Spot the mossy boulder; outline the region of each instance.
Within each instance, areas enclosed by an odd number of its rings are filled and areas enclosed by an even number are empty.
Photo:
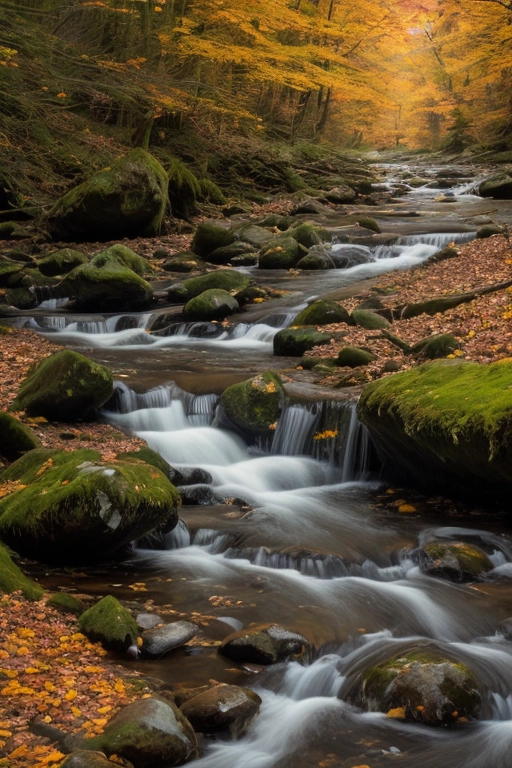
[[[335,268],[334,262],[324,247],[316,246],[311,249],[309,253],[300,258],[296,265],[296,269],[317,271],[331,269]],[[316,250],[320,248],[322,250]]]
[[[502,234],[507,230],[504,227],[497,224],[487,224],[482,226],[477,230],[476,235],[476,239],[486,239],[492,236]]]
[[[100,407],[110,398],[114,390],[112,373],[105,367],[71,350],[62,350],[44,359],[31,369],[20,386],[17,397],[12,406],[12,410],[24,410],[28,414],[34,416],[43,416],[50,420],[67,422],[87,419],[95,416]]]
[[[96,267],[100,268],[114,263],[131,270],[140,276],[147,274],[152,271],[147,261],[136,253],[131,249],[121,244],[116,244],[104,250],[99,252],[92,258],[90,263]]]
[[[21,286],[16,288],[8,289],[5,296],[7,304],[21,310],[32,309],[36,307],[38,303],[35,291],[28,287]]]
[[[9,461],[13,461],[17,459],[24,453],[35,448],[41,447],[41,443],[38,437],[28,426],[12,415],[6,412],[0,412],[0,455]]]
[[[259,265],[259,269],[289,269],[295,267],[301,257],[307,253],[307,249],[299,244],[296,239],[290,236],[284,236],[275,239],[260,250]]]
[[[377,330],[390,327],[391,323],[386,318],[379,314],[368,309],[354,309],[351,315],[352,324],[370,330]]]
[[[512,489],[510,469],[512,460],[512,359],[485,365],[453,359],[425,363],[411,370],[398,373],[370,384],[364,390],[358,404],[358,417],[368,428],[385,464],[387,471],[418,482],[432,490],[449,486],[450,490],[482,497],[488,502],[502,497],[508,500]]]
[[[168,531],[176,525],[178,517],[179,494],[165,475],[153,467],[138,461],[103,461],[98,451],[85,449],[72,452],[36,449],[27,453],[0,474],[0,484],[9,482],[11,492],[0,500],[0,537],[17,551],[40,560],[74,564],[97,561],[123,551],[130,542],[142,537],[157,528]]]
[[[37,601],[43,597],[43,588],[35,582],[28,578],[14,562],[11,557],[10,552],[6,546],[0,543],[0,593],[5,594],[9,594],[20,591],[28,600]]]
[[[166,258],[161,265],[162,269],[168,272],[188,273],[200,269],[203,265],[203,261],[195,254],[191,251],[184,251],[175,254]],[[158,256],[156,251],[153,258],[162,258]]]
[[[287,231],[286,235],[294,238],[296,241],[307,249],[325,242],[330,242],[332,238],[328,230],[326,230],[318,226],[304,222],[297,226]]]
[[[400,657],[388,660],[368,670],[364,676],[357,702],[369,711],[385,712],[408,721],[441,726],[449,724],[460,718],[474,718],[478,715],[481,699],[476,680],[467,665],[425,651],[420,653],[409,652]]]
[[[274,337],[273,342],[273,351],[274,355],[283,356],[300,357],[307,351],[312,349],[316,346],[325,344],[329,342],[331,338],[329,334],[317,331],[315,327],[308,326],[298,327],[294,326],[280,330]]]
[[[358,225],[368,230],[371,230],[379,235],[381,233],[381,229],[377,222],[373,218],[369,217],[361,217],[357,219]]]
[[[195,321],[220,320],[238,311],[240,307],[236,299],[226,291],[221,289],[210,289],[203,292],[186,303],[183,309],[183,316],[186,321]]]
[[[244,223],[242,224],[233,226],[232,230],[234,237],[249,244],[254,248],[260,249],[275,238],[275,234],[261,226],[249,223]]]
[[[86,311],[118,311],[144,309],[150,305],[153,297],[153,290],[150,284],[135,272],[119,263],[117,259],[110,258],[104,261],[102,257],[96,263],[90,262],[74,269],[60,283],[60,290],[72,300],[75,309]]]
[[[257,266],[258,262],[258,254],[255,252],[246,252],[236,256],[230,259],[230,264],[234,267],[253,266]]]
[[[235,242],[235,235],[231,230],[211,222],[201,222],[198,226],[195,232],[190,248],[192,252],[205,259],[213,252],[217,249],[223,247],[230,245]]]
[[[512,199],[512,176],[506,173],[499,173],[484,180],[480,185],[478,190],[480,197],[488,197],[496,199]]]
[[[84,253],[72,248],[64,248],[53,252],[45,256],[37,261],[37,266],[42,274],[49,277],[66,274],[77,267],[88,262],[90,258]]]
[[[68,614],[72,614],[79,617],[85,610],[84,605],[77,597],[68,593],[54,593],[47,601],[47,605],[55,609],[61,613]]]
[[[220,289],[228,292],[235,296],[249,286],[250,282],[249,277],[231,269],[223,269],[196,277],[190,278],[170,287],[167,294],[169,301],[173,301],[186,302],[195,297],[208,290],[215,289]]]
[[[436,576],[458,582],[464,582],[473,581],[483,576],[494,567],[486,553],[478,546],[464,542],[443,542],[435,541],[427,543],[420,551],[420,566],[422,571],[432,576]]]
[[[368,351],[368,350],[353,346],[346,346],[341,349],[336,359],[336,364],[339,366],[344,366],[354,368],[367,365],[375,359],[375,355]]]
[[[198,733],[212,733],[230,730],[236,736],[241,735],[258,713],[262,702],[260,696],[249,689],[236,685],[218,684],[191,697],[179,707],[182,713]]]
[[[460,252],[454,247],[450,246],[446,246],[428,257],[424,264],[434,264],[446,260],[458,257]]]
[[[107,723],[103,732],[82,742],[82,748],[104,752],[107,756],[116,755],[132,762],[135,768],[168,768],[185,763],[197,757],[197,742],[194,730],[186,718],[172,702],[155,697],[135,701],[125,707]]]
[[[267,665],[303,657],[310,649],[310,644],[303,636],[285,629],[277,624],[265,624],[251,627],[228,635],[222,642],[218,649],[219,653],[237,661]]]
[[[249,244],[249,243],[241,241],[236,241],[228,245],[217,248],[215,250],[208,254],[208,261],[213,264],[220,265],[224,265],[231,263],[232,259],[249,252],[254,251],[254,247]]]
[[[114,161],[112,165],[99,171],[86,181],[68,192],[55,203],[48,214],[47,227],[54,238],[65,240],[107,240],[142,235],[154,235],[159,233],[168,204],[168,176],[158,161],[142,148],[136,148]]]
[[[357,192],[346,184],[341,184],[332,188],[325,193],[325,198],[330,202],[337,205],[342,204],[353,203],[357,195]]]
[[[93,642],[100,642],[105,649],[120,653],[126,652],[128,648],[137,643],[138,629],[135,620],[130,612],[124,608],[114,596],[107,595],[90,608],[81,614],[78,620],[78,629]]]
[[[297,315],[293,322],[293,326],[320,326],[335,323],[350,323],[350,316],[347,310],[341,305],[334,301],[323,299],[319,299],[308,306]]]
[[[436,334],[421,340],[412,346],[412,353],[420,359],[431,360],[445,357],[450,354],[452,354],[457,350],[461,349],[461,343],[451,334],[446,333],[442,334]]]
[[[284,404],[285,397],[284,390],[280,377],[274,371],[266,371],[246,381],[228,387],[220,396],[220,406],[229,423],[244,434],[255,435],[263,435],[268,434],[274,429]]]
[[[103,752],[95,751],[89,751],[77,749],[66,756],[58,768],[113,768],[114,764],[106,756]],[[133,768],[133,763],[128,765],[125,760],[125,768]]]
[[[18,284],[18,281],[21,280],[24,274],[24,270],[23,265],[5,260],[7,261],[0,261],[0,289]]]
[[[167,477],[169,476],[171,468],[167,461],[158,453],[147,446],[143,446],[143,447],[135,451],[122,452],[117,454],[116,458],[121,460],[138,461],[148,464],[156,468]]]

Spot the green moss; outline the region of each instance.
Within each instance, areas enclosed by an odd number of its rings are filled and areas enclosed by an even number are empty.
[[[41,443],[36,434],[25,424],[10,414],[5,412],[0,412],[0,455],[9,461],[13,461],[19,458],[22,453],[40,447]]]
[[[209,289],[188,301],[183,308],[183,315],[186,321],[220,320],[239,310],[239,305],[235,298],[230,295],[227,291],[220,289]]]
[[[331,234],[326,230],[320,227],[304,222],[298,226],[287,231],[287,236],[291,236],[301,245],[308,249],[316,245],[319,245],[324,242],[330,242],[332,238]]]
[[[350,318],[349,313],[341,305],[334,301],[326,300],[317,300],[300,312],[295,318],[293,322],[294,326],[300,325],[311,326],[311,325],[318,326],[334,323],[350,323]]]
[[[121,653],[137,642],[138,631],[136,622],[132,615],[112,595],[107,595],[80,616],[78,620],[79,630],[93,642],[99,641],[107,649]]]
[[[43,595],[43,589],[37,584],[24,575],[18,566],[14,563],[6,546],[0,543],[0,592],[7,594],[19,591],[28,599],[35,601],[40,600]]]
[[[6,295],[6,300],[8,304],[20,309],[33,309],[37,304],[35,293],[26,287],[16,288],[7,290]]]
[[[377,222],[373,218],[369,217],[361,217],[356,221],[360,226],[364,228],[369,229],[377,233],[381,233],[381,230]]]
[[[141,537],[160,526],[172,527],[176,523],[179,494],[165,475],[150,465],[137,461],[102,461],[99,453],[92,450],[80,450],[71,452],[36,449],[26,454],[0,474],[0,482],[12,481],[19,484],[19,488],[0,500],[0,534],[4,540],[20,552],[62,562],[83,562],[97,560],[113,554],[124,547],[131,541]]]
[[[375,359],[375,356],[367,350],[352,346],[346,346],[340,350],[335,363],[339,366],[347,366],[353,368],[365,365],[367,365]]]
[[[300,357],[307,351],[311,349],[315,346],[325,344],[329,342],[330,338],[329,334],[317,331],[315,327],[307,326],[297,328],[295,327],[286,328],[281,330],[274,336],[273,343],[273,349],[274,355]]]
[[[147,261],[129,248],[121,244],[116,244],[98,253],[92,258],[90,263],[96,267],[103,267],[112,262],[118,264],[131,270],[140,276],[150,273],[152,270]]]
[[[48,276],[53,276],[65,274],[77,267],[88,262],[89,258],[86,254],[71,248],[65,248],[53,252],[42,258],[37,261],[38,268],[43,275]]]
[[[248,243],[241,241],[235,241],[234,243],[216,249],[208,255],[208,261],[213,264],[225,265],[231,263],[233,259],[254,250],[254,248]]]
[[[220,404],[231,421],[240,428],[256,434],[268,434],[273,429],[281,411],[284,401],[284,391],[280,377],[275,372],[267,371],[246,381],[228,387],[222,394],[220,398]]]
[[[203,258],[207,258],[210,254],[218,248],[229,245],[235,241],[235,236],[232,231],[209,222],[203,222],[198,225],[191,246],[191,250],[196,254]]]
[[[260,252],[259,263],[259,268],[264,269],[288,269],[294,267],[303,255],[307,254],[307,249],[299,244],[292,236],[283,236],[278,238],[273,239],[271,243],[263,247]]]
[[[108,369],[71,350],[61,350],[40,362],[29,374],[20,386],[17,397],[12,406],[12,410],[25,410],[29,415],[43,416],[50,420],[71,421],[89,418],[106,402],[113,392],[113,377]]]
[[[170,288],[168,292],[168,298],[171,300],[187,301],[198,296],[205,291],[212,289],[220,289],[231,293],[235,295],[240,291],[244,290],[250,283],[250,279],[235,270],[227,269],[223,269],[214,272],[185,280],[179,284]]]
[[[456,580],[466,581],[480,577],[494,567],[488,556],[477,546],[464,542],[431,542],[423,547],[423,551],[430,560],[427,570],[430,575],[439,570],[439,575],[447,574],[448,576],[453,575]],[[452,564],[451,560],[456,561]]]
[[[499,361],[490,365],[481,365],[471,362],[448,360],[425,363],[412,370],[396,374],[368,385],[361,396],[358,406],[359,417],[367,425],[387,456],[394,453],[394,463],[400,458],[406,462],[408,471],[413,472],[416,463],[418,480],[423,478],[422,468],[429,471],[429,477],[440,480],[447,475],[470,481],[472,488],[484,481],[480,489],[492,494],[499,491],[495,483],[501,484],[501,491],[510,486],[510,469],[512,458],[512,361]]]
[[[146,446],[144,446],[137,451],[133,451],[117,454],[118,459],[138,460],[155,467],[167,477],[169,476],[170,465],[164,460],[160,454]]]
[[[386,318],[379,314],[368,309],[355,309],[352,313],[351,317],[354,324],[368,330],[378,330],[384,328],[388,328],[392,325]]]
[[[62,290],[73,300],[75,308],[90,311],[117,311],[141,309],[148,307],[152,300],[153,290],[150,284],[132,270],[123,266],[116,261],[109,259],[100,267],[92,263],[85,264],[75,269],[66,276],[60,285]]]
[[[435,334],[416,343],[412,348],[412,353],[419,358],[428,359],[432,359],[443,358],[461,348],[460,342],[451,334],[446,333],[444,334]]]
[[[78,616],[84,612],[84,605],[79,599],[68,593],[56,593],[47,600],[47,605],[57,610],[62,613],[72,614]]]

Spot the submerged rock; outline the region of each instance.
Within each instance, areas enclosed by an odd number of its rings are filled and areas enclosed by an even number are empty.
[[[409,652],[400,657],[388,660],[368,670],[364,676],[356,702],[369,711],[385,712],[391,716],[410,721],[433,725],[443,725],[451,723],[460,718],[474,718],[478,715],[481,699],[476,681],[468,667],[462,663],[453,661],[428,652]]]
[[[48,227],[53,237],[65,240],[107,240],[138,235],[153,235],[159,232],[168,203],[168,175],[158,161],[142,148],[136,148],[114,161],[111,166],[97,172],[92,177],[68,192],[55,203],[48,215]]]
[[[177,524],[179,496],[175,488],[163,474],[153,467],[138,461],[103,461],[97,451],[85,449],[73,452],[37,449],[29,452],[0,474],[0,483],[10,482],[13,491],[0,500],[0,537],[19,552],[40,560],[75,564],[95,561],[114,555],[133,541],[160,527],[169,531]]]
[[[370,384],[364,389],[358,404],[358,417],[368,428],[389,473],[418,482],[431,490],[449,486],[450,490],[486,498],[487,502],[500,498],[509,499],[512,486],[510,467],[512,463],[512,361],[504,360],[487,365],[457,360],[442,360],[423,364],[412,370],[398,373]]]
[[[73,422],[77,420],[86,420],[95,416],[98,410],[112,395],[114,390],[112,373],[105,367],[71,350],[62,350],[44,359],[33,368],[20,386],[17,397],[12,406],[12,410],[24,410],[28,414],[34,416],[42,416],[50,420]]]
[[[197,755],[197,743],[195,734],[189,722],[172,702],[154,697],[138,700],[125,707],[111,719],[101,734],[83,741],[82,747],[89,750],[100,750],[109,756],[114,754],[132,762],[135,768],[172,768],[194,759]]]
[[[79,630],[93,642],[100,642],[105,649],[120,653],[126,652],[130,646],[136,644],[138,632],[136,623],[131,613],[124,608],[118,600],[111,595],[107,595],[79,616],[78,623]]]
[[[219,647],[219,653],[237,661],[267,665],[287,660],[301,658],[310,648],[310,644],[305,638],[298,634],[287,630],[276,624],[266,624],[247,628],[229,635],[224,639]]]
[[[211,733],[229,730],[234,734],[238,736],[244,733],[251,722],[258,713],[262,700],[258,695],[249,689],[234,685],[217,684],[205,691],[201,692],[185,701],[180,707],[181,711],[189,721],[196,731],[202,733]]]

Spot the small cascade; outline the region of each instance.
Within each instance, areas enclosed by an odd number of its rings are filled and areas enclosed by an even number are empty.
[[[189,420],[183,422],[179,428],[186,426],[205,426],[211,424],[218,399],[215,394],[194,395],[183,390],[173,382],[153,388],[142,394],[137,393],[121,381],[115,381],[115,393],[108,407],[117,414],[126,414],[145,409],[159,409],[170,408],[175,401],[182,404],[184,416]],[[145,426],[136,427],[130,424],[129,429],[151,429],[159,427],[149,426],[149,420]],[[108,418],[116,421],[116,416],[109,412]],[[140,423],[145,423],[142,415]],[[116,423],[121,423],[118,419]]]
[[[476,236],[476,232],[470,232],[446,233],[436,233],[412,235],[402,236],[396,241],[396,245],[403,246],[409,246],[421,243],[434,246],[440,250],[451,243],[462,244],[474,240]]]

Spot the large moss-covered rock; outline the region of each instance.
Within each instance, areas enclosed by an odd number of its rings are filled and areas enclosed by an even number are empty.
[[[10,461],[14,461],[25,452],[42,446],[38,437],[28,426],[12,415],[6,412],[0,412],[0,456]]]
[[[198,226],[194,235],[191,246],[191,251],[201,257],[206,258],[217,249],[226,246],[231,245],[235,240],[235,235],[232,231],[212,222],[201,222]]]
[[[170,287],[168,291],[168,300],[173,301],[186,302],[195,297],[208,290],[215,289],[220,289],[228,292],[235,296],[246,288],[250,283],[250,278],[232,269],[224,269],[196,277],[190,278]]]
[[[70,272],[60,284],[60,290],[73,301],[75,309],[86,311],[113,311],[134,310],[147,308],[153,299],[153,290],[150,284],[134,271],[120,264],[118,260],[110,258],[104,261],[102,258],[95,263],[91,262],[78,267]]]
[[[340,366],[344,366],[352,368],[367,365],[375,359],[375,356],[368,350],[353,346],[346,346],[341,349],[336,359],[336,364]]]
[[[190,723],[172,702],[153,697],[140,700],[128,705],[112,718],[100,735],[83,741],[82,748],[102,751],[109,756],[114,754],[132,762],[135,768],[171,768],[190,761],[197,756],[197,741]]]
[[[84,420],[93,417],[101,406],[110,398],[114,390],[112,373],[105,367],[71,350],[62,350],[44,359],[33,368],[20,386],[17,397],[12,406],[12,410],[23,410],[34,416],[43,416],[49,420],[66,421]]]
[[[512,360],[506,360],[487,365],[455,360],[427,362],[410,371],[402,372],[369,384],[363,392],[358,405],[358,417],[367,426],[388,470],[428,486],[430,490],[450,485],[450,489],[486,497],[487,501],[503,496],[508,499],[512,488],[510,468],[512,464]]]
[[[254,247],[249,243],[242,241],[235,241],[229,245],[223,246],[215,249],[215,250],[208,254],[208,261],[213,264],[224,265],[230,263],[232,259],[249,252],[254,251]]]
[[[81,184],[68,192],[55,203],[48,215],[48,228],[53,236],[65,240],[107,240],[146,234],[153,235],[159,233],[168,203],[168,176],[158,161],[143,149],[137,148],[114,161],[111,166],[103,169]]]
[[[151,272],[148,262],[144,258],[140,256],[131,249],[121,244],[116,244],[96,254],[91,260],[91,264],[97,267],[103,267],[111,263],[116,263],[131,270],[140,276],[144,275]]]
[[[273,355],[284,356],[301,357],[307,351],[313,348],[314,346],[328,343],[330,339],[330,335],[326,333],[317,331],[316,327],[306,326],[301,327],[291,327],[280,330],[274,337],[273,342]]]
[[[432,576],[436,576],[458,582],[473,581],[483,576],[494,567],[487,554],[476,545],[464,542],[450,542],[434,541],[426,544],[420,551],[420,566],[422,571]]]
[[[18,552],[41,560],[75,564],[100,560],[120,552],[132,541],[142,537],[156,528],[169,531],[176,525],[179,494],[167,478],[155,468],[139,461],[103,461],[100,454],[93,450],[80,450],[72,452],[37,449],[27,453],[0,474],[0,483],[9,483],[10,493],[0,499],[0,537]]]
[[[218,684],[191,697],[180,706],[180,710],[189,721],[196,731],[203,733],[213,733],[221,731],[230,730],[237,736],[244,732],[250,723],[258,713],[261,705],[261,698],[251,690],[237,685]]]
[[[221,289],[210,289],[203,292],[186,303],[183,309],[183,316],[185,320],[191,321],[220,320],[238,311],[239,307],[237,300],[226,291]]]
[[[321,299],[312,303],[298,314],[293,321],[293,326],[319,326],[334,323],[350,323],[350,316],[347,310],[337,302],[325,299]]]
[[[460,718],[473,718],[477,716],[480,704],[480,694],[475,680],[470,670],[464,664],[443,658],[433,653],[424,652],[418,653],[410,652],[371,668],[364,676],[358,699],[358,703],[370,711],[380,711],[410,721],[433,725],[446,725]]]
[[[299,225],[287,231],[287,236],[291,236],[299,243],[307,249],[325,242],[330,242],[331,238],[331,234],[326,230],[321,227],[304,222]]]
[[[245,381],[228,387],[222,394],[220,398],[220,406],[230,422],[241,431],[253,435],[262,435],[267,434],[274,428],[284,403],[284,389],[280,378],[275,372],[267,371]]]
[[[262,664],[271,664],[287,660],[301,658],[310,648],[310,644],[305,638],[298,634],[285,629],[277,624],[256,625],[231,634],[224,639],[219,647],[219,653],[237,661]]]
[[[71,614],[79,617],[84,611],[84,605],[81,600],[71,594],[63,592],[59,592],[54,594],[47,600],[46,604],[63,614]]]
[[[78,620],[78,629],[93,642],[100,642],[105,649],[120,653],[126,652],[129,647],[137,643],[138,629],[135,620],[130,612],[124,608],[114,596],[107,595],[90,608],[81,614]]]
[[[512,177],[506,173],[500,173],[490,177],[482,182],[479,187],[479,194],[483,197],[489,197],[497,199],[512,199]]]
[[[389,328],[391,324],[386,318],[379,314],[368,309],[354,309],[351,316],[353,324],[369,330],[378,330],[384,328]]]
[[[0,594],[9,594],[20,591],[27,599],[35,601],[40,600],[43,596],[43,590],[41,586],[27,577],[13,561],[7,547],[0,543]]]
[[[75,268],[89,261],[89,257],[85,254],[73,248],[64,248],[53,252],[38,260],[37,265],[41,273],[46,276],[53,276],[66,274]]]
[[[307,249],[299,244],[292,236],[284,236],[275,239],[267,245],[263,246],[260,252],[259,263],[259,268],[264,269],[288,269],[296,266],[301,257],[307,253]]]

